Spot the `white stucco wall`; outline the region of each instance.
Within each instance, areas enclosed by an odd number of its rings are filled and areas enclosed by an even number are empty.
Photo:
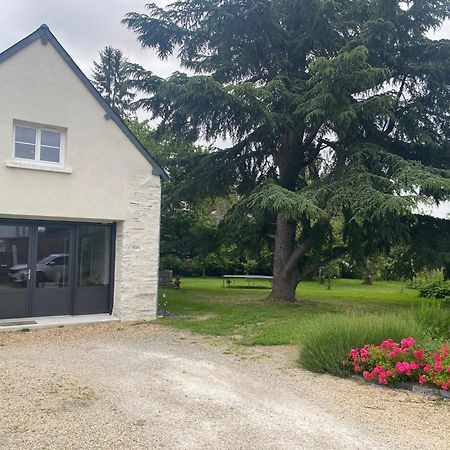
[[[160,200],[160,177],[152,174],[151,166],[113,121],[105,119],[105,111],[64,61],[51,44],[44,45],[38,40],[0,64],[0,217],[29,218],[113,222],[118,222],[115,300],[114,314],[125,319],[147,319],[155,317],[159,242]],[[13,143],[13,124],[14,120],[66,129],[65,167],[71,169],[71,174],[7,167],[7,162],[11,159]]]

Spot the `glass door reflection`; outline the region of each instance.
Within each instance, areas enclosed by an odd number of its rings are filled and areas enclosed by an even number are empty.
[[[36,258],[33,258],[36,262],[34,267],[32,267],[34,283],[35,288],[32,297],[32,316],[61,315],[70,314],[71,310],[70,305],[70,272],[71,236],[72,234],[70,225],[59,225],[47,224],[37,226]]]
[[[8,318],[23,317],[28,315],[28,291],[30,275],[29,256],[29,245],[30,229],[27,225],[13,224],[0,224],[0,318]]]
[[[69,268],[70,240],[70,229],[67,227],[53,226],[38,226],[38,233],[37,257],[36,272],[36,287],[41,289],[68,288]]]

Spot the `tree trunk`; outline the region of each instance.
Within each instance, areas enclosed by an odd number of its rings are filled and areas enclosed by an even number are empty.
[[[444,266],[443,271],[443,281],[449,281],[450,277],[450,264],[448,264]]]
[[[281,214],[277,214],[277,224],[275,240],[273,275],[272,291],[269,298],[273,300],[295,302],[295,290],[299,281],[299,272],[296,264],[288,264],[293,254],[295,247],[295,239],[296,223],[287,221]]]
[[[371,285],[373,284],[372,269],[368,266],[366,266],[365,273],[363,281],[364,286],[365,285]]]
[[[320,267],[319,270],[319,283],[320,285],[324,285],[325,281],[324,272],[324,267]]]

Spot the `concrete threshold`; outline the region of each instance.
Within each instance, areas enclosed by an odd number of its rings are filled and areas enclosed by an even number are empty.
[[[30,329],[73,326],[112,322],[117,322],[121,320],[110,314],[89,314],[87,315],[81,315],[73,316],[69,315],[59,316],[33,317],[9,319],[0,319],[0,331],[14,331],[21,330],[25,328]]]

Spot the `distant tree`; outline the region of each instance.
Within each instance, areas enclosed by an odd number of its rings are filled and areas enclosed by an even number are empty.
[[[370,223],[382,224],[377,233],[396,233],[399,241],[414,219],[413,210],[418,203],[428,200],[437,203],[450,197],[450,41],[431,41],[426,35],[450,16],[450,2],[442,0],[415,1],[377,0],[179,0],[164,8],[149,3],[148,14],[129,13],[124,20],[143,46],[154,48],[162,59],[176,52],[182,64],[196,73],[192,76],[177,72],[165,80],[143,70],[138,76],[143,97],[138,104],[161,120],[158,131],[194,140],[201,136],[207,139],[228,136],[233,142],[231,148],[195,156],[182,186],[201,196],[237,192],[242,210],[247,213],[266,212],[275,225],[272,299],[294,301],[297,284],[346,250],[353,242],[349,239],[341,246],[333,240],[332,221],[339,217],[363,227]]]
[[[434,269],[441,269],[450,266],[450,220],[418,215],[416,224],[412,227],[410,240],[405,253],[413,262],[415,270],[419,271],[425,268]]]
[[[420,272],[424,270],[443,270],[443,275],[445,280],[445,268],[450,266],[450,221],[429,216],[417,215],[414,221],[409,224],[409,232],[401,245],[392,242],[389,248],[384,247],[384,251],[376,256],[377,262],[381,269],[382,275],[385,279],[407,279],[411,280]]]
[[[124,57],[122,51],[108,46],[99,52],[100,59],[99,62],[94,61],[94,66],[92,74],[92,81],[94,85],[100,93],[110,105],[120,116],[125,117],[131,115],[136,109],[134,102],[136,95],[133,85],[133,72],[138,69],[138,65],[130,63],[128,59]]]

